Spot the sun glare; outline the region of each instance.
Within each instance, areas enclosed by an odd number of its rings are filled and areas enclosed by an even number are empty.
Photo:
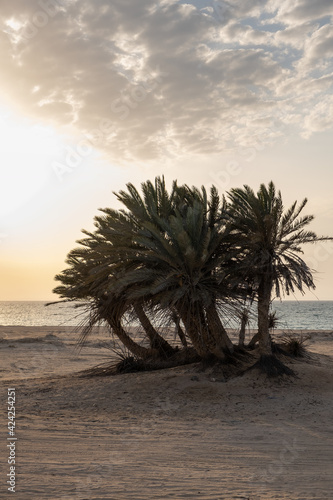
[[[9,18],[11,19],[7,19],[4,24],[12,31],[15,32],[19,31],[24,26],[24,22],[21,21],[16,18]]]
[[[2,163],[1,176],[0,216],[5,216],[18,209],[39,191],[45,184],[49,174],[49,170],[48,166],[51,161],[51,157],[59,150],[60,142],[55,133],[49,128],[38,126],[31,126],[31,123],[22,122],[18,123],[2,116],[0,118],[0,132],[1,140],[0,151]]]

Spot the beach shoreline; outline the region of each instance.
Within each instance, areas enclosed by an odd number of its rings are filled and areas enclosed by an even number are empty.
[[[115,344],[106,326],[94,327],[91,334],[87,339],[85,346],[80,349],[78,342],[80,336],[78,327],[68,326],[0,326],[0,358],[1,362],[0,379],[4,380],[13,377],[18,379],[35,378],[46,376],[69,375],[92,367],[99,364],[116,361],[117,357],[108,347]],[[294,335],[298,338],[302,337],[307,340],[307,346],[315,352],[330,352],[333,356],[333,330],[293,330],[277,329],[271,334],[277,343],[285,335]],[[238,331],[234,329],[226,329],[233,343],[238,344]],[[246,329],[245,343],[249,342],[252,337],[257,330],[253,329]],[[140,336],[139,329],[135,327],[129,327],[131,331]],[[170,329],[164,328],[166,333],[173,337]]]

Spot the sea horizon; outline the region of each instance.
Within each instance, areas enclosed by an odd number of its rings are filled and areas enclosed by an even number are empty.
[[[79,308],[75,307],[75,303],[59,303],[53,304],[47,307],[45,305],[51,301],[35,300],[19,300],[15,301],[0,301],[0,325],[5,326],[79,326],[86,316],[86,312]],[[333,300],[277,300],[272,302],[272,311],[276,311],[277,323],[276,329],[317,330],[333,330]],[[239,328],[239,322],[225,314],[223,320],[226,328]],[[255,304],[252,309],[252,317],[250,321],[249,328],[256,329]]]

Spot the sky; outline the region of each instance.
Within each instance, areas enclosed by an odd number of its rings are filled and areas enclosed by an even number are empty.
[[[147,0],[2,0],[0,15],[0,157],[1,161],[0,206],[0,300],[56,300],[54,275],[66,267],[65,258],[81,236],[81,229],[93,229],[93,218],[102,207],[120,208],[112,192],[122,190],[129,181],[139,187],[141,182],[163,174],[169,186],[175,178],[181,183],[209,188],[214,183],[221,194],[247,183],[255,190],[272,179],[282,194],[286,208],[294,201],[309,200],[304,212],[316,215],[311,228],[319,234],[333,235],[333,47],[333,0],[229,0],[157,1]],[[304,259],[315,271],[316,291],[289,298],[333,300],[333,243],[326,242],[305,249]]]

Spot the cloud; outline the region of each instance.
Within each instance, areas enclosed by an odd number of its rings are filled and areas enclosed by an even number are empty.
[[[307,138],[311,136],[315,132],[320,132],[326,130],[332,126],[333,120],[333,95],[327,95],[322,101],[317,103],[314,108],[308,108],[308,113],[305,119],[304,126],[303,137]]]
[[[312,71],[316,68],[320,67],[322,71],[329,67],[333,70],[333,25],[325,25],[314,32],[311,37],[308,38],[305,45],[305,51],[302,63],[300,64],[306,65],[306,69]]]
[[[216,153],[238,144],[249,145],[258,135],[263,143],[283,134],[288,119],[302,135],[330,128],[329,114],[320,104],[332,90],[332,27],[327,16],[333,13],[331,2],[303,0],[295,3],[288,1],[194,1],[112,0],[34,0],[28,1],[6,2],[0,13],[0,54],[2,62],[1,91],[23,113],[86,137],[114,161],[145,161],[176,157],[190,153]]]
[[[317,1],[309,0],[272,0],[268,3],[268,7],[272,12],[276,12],[276,19],[290,25],[295,24],[301,24],[308,21],[316,21],[333,15],[333,5],[331,0],[315,0]]]

